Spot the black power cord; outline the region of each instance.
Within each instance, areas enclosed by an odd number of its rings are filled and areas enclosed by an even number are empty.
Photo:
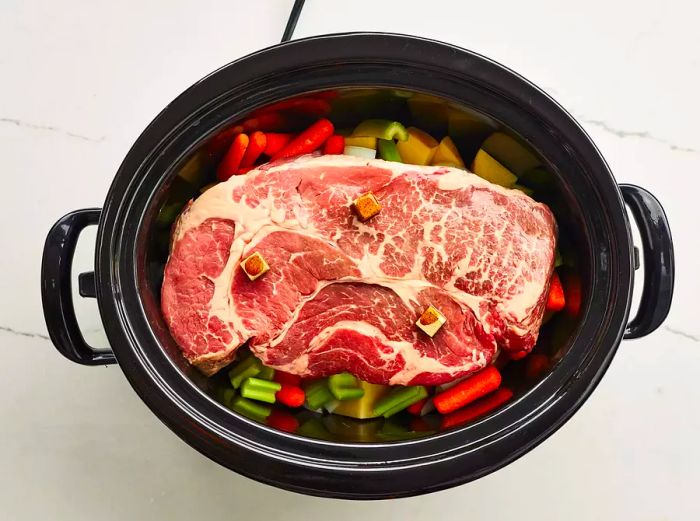
[[[292,36],[296,26],[303,7],[306,0],[295,0],[294,4],[287,22],[283,36],[281,42],[285,42],[290,40]]]

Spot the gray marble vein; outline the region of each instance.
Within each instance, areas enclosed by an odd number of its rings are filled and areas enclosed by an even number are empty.
[[[675,328],[668,326],[664,326],[664,330],[676,335],[689,339],[695,342],[700,342],[700,335],[695,335]]]
[[[38,333],[23,331],[16,330],[12,328],[4,326],[0,326],[0,331],[15,335],[32,338],[38,338],[46,340],[49,340],[49,337],[46,335]]]
[[[682,152],[697,153],[698,150],[691,148],[678,145],[656,136],[647,131],[627,131],[615,128],[606,122],[601,120],[589,119],[581,117],[578,121],[596,126],[611,134],[621,138],[630,138],[630,137],[650,140],[668,146],[669,149]]]
[[[49,125],[36,124],[13,118],[0,118],[0,123],[9,124],[24,128],[35,130],[52,132],[61,134],[65,136],[86,141],[98,143],[105,141],[105,135],[97,138],[75,133],[55,126]]]

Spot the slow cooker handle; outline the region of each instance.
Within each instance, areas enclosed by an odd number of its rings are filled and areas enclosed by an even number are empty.
[[[620,188],[625,202],[630,210],[641,235],[644,265],[644,282],[639,309],[636,316],[628,323],[624,335],[625,340],[642,337],[656,330],[668,315],[672,301],[674,281],[674,255],[672,239],[668,220],[661,204],[650,192],[638,186],[629,184],[621,184]]]
[[[50,230],[45,242],[41,266],[42,300],[45,320],[51,340],[58,351],[72,361],[85,365],[103,365],[117,363],[114,354],[109,350],[92,349],[85,341],[78,325],[73,304],[71,280],[72,260],[79,235],[84,228],[98,223],[101,209],[82,209],[70,213],[58,220]]]

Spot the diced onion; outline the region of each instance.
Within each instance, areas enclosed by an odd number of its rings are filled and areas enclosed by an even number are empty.
[[[344,150],[344,154],[347,155],[358,157],[366,159],[374,159],[376,156],[376,150],[368,148],[355,146],[345,146]]]

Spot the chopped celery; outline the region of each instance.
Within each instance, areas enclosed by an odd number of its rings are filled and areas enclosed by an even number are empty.
[[[261,370],[259,374],[256,375],[256,379],[257,378],[265,380],[272,380],[276,371],[273,368],[269,367],[263,365]]]
[[[254,356],[250,355],[239,363],[232,369],[228,373],[232,386],[236,389],[240,387],[244,380],[250,377],[254,377],[258,375],[262,369],[262,363]]]
[[[326,378],[321,380],[318,380],[312,383],[305,388],[306,400],[306,405],[313,410],[317,410],[334,398],[328,386],[328,382]]]
[[[281,389],[281,384],[252,377],[248,377],[243,383],[241,387],[241,395],[245,398],[247,398],[268,403],[276,403],[275,393]]]
[[[264,421],[271,412],[271,407],[256,403],[240,396],[236,396],[231,402],[230,407],[235,411],[247,417],[260,421]]]
[[[226,388],[223,387],[218,389],[218,396],[219,400],[223,405],[228,406],[235,395],[235,390],[231,388],[226,387]]]
[[[356,377],[349,373],[345,372],[330,376],[328,382],[328,386],[333,396],[338,400],[349,400],[361,398],[364,394],[364,390],[358,386],[358,381]]]
[[[396,389],[377,403],[373,412],[375,416],[383,416],[387,418],[403,410],[418,401],[428,396],[427,389],[423,386],[410,386]]]
[[[398,151],[396,144],[393,140],[378,139],[378,149],[380,158],[387,161],[401,162],[401,157]]]
[[[403,141],[408,140],[408,133],[405,127],[400,122],[381,119],[370,119],[362,122],[354,129],[353,136],[365,136],[374,137],[386,140],[391,140],[396,139]]]

